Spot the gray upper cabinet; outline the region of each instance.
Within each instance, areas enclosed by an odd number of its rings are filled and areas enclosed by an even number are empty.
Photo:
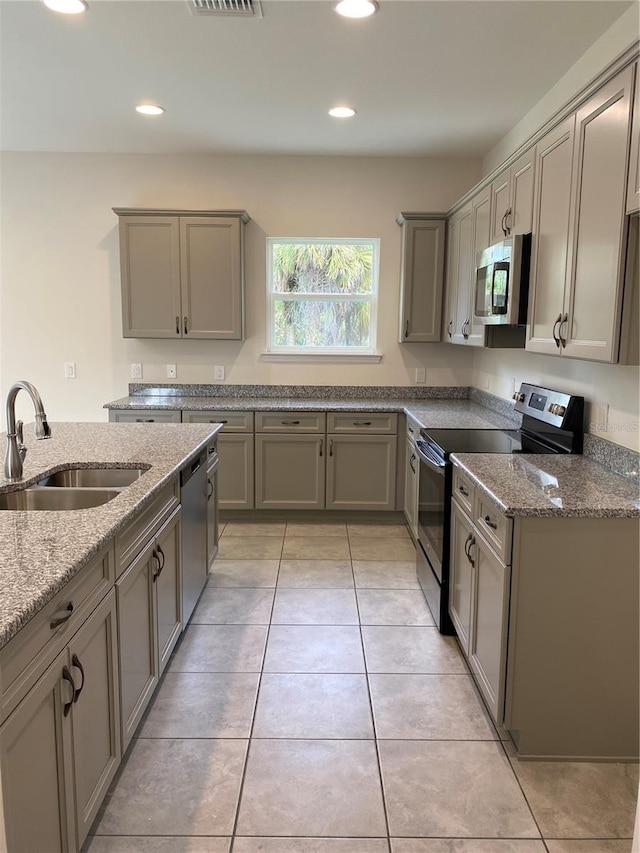
[[[528,233],[532,230],[535,148],[531,148],[510,166],[503,171],[491,184],[491,212],[490,243],[496,243],[510,235]]]
[[[443,217],[433,218],[427,214],[411,213],[401,213],[397,219],[402,231],[401,301],[399,339],[400,343],[413,342],[439,342],[441,338],[446,222]]]
[[[638,70],[638,65],[634,65],[635,79],[635,94],[634,98],[630,161],[629,168],[629,175],[627,193],[627,213],[633,213],[640,210],[640,82]]]
[[[491,195],[489,186],[481,190],[457,213],[450,226],[451,232],[452,251],[449,253],[448,292],[447,342],[476,346],[485,346],[486,326],[473,323],[473,307],[476,261],[477,253],[489,245]]]
[[[244,226],[250,219],[245,211],[188,211],[148,210],[113,208],[119,217],[123,328],[123,337],[151,338],[242,339],[244,332]]]

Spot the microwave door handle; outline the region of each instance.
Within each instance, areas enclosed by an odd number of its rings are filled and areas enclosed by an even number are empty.
[[[416,443],[416,451],[421,461],[437,473],[444,474],[445,464],[444,462],[436,461],[423,449],[428,446],[423,442],[420,441]]]
[[[504,262],[494,262],[492,274],[491,301],[491,311],[492,315],[507,314],[507,307],[509,291],[509,281],[510,263]],[[503,301],[501,306],[497,304],[495,291],[496,289],[496,273],[505,272],[504,292],[500,294]]]

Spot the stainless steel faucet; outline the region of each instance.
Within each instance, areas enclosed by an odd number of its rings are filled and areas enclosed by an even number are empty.
[[[20,389],[27,391],[35,407],[35,434],[37,439],[47,439],[51,437],[51,431],[39,392],[32,384],[26,381],[17,381],[8,391],[6,402],[7,441],[4,470],[6,478],[13,481],[21,479],[23,471],[23,463],[27,450],[23,442],[23,422],[19,420],[16,424],[15,401]]]

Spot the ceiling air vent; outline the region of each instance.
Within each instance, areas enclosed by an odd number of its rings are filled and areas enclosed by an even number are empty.
[[[251,16],[262,17],[260,0],[189,0],[189,4],[192,12],[199,15],[214,15],[219,16],[223,15],[249,17]]]

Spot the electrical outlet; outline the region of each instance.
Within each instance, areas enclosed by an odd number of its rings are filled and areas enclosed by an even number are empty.
[[[593,407],[594,423],[593,425],[596,430],[600,432],[606,432],[608,427],[608,417],[609,405],[606,403],[596,403]]]
[[[416,368],[415,373],[415,382],[418,384],[424,384],[426,381],[426,368]]]
[[[177,374],[177,366],[174,364],[166,364],[166,374],[167,378],[176,378]]]
[[[214,377],[215,381],[224,381],[225,377],[225,369],[223,365],[214,365]]]
[[[73,361],[69,363],[64,363],[64,377],[68,379],[76,379],[76,365]]]
[[[131,379],[142,379],[142,364],[138,363],[131,363]]]

